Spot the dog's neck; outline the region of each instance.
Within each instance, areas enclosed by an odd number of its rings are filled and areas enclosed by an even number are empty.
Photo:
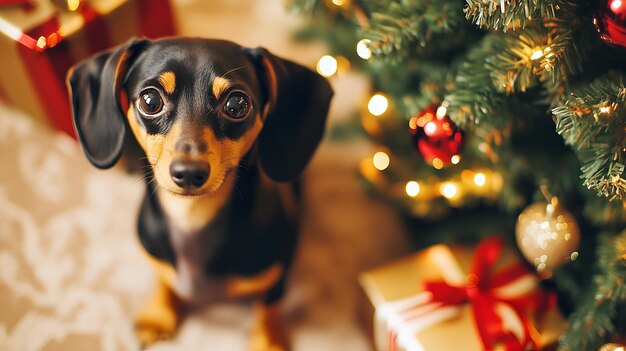
[[[157,189],[158,198],[161,205],[168,218],[169,223],[176,228],[178,232],[185,233],[193,233],[204,227],[211,222],[228,201],[232,193],[235,182],[235,176],[234,174],[226,178],[223,184],[215,194],[203,196],[183,196],[174,194],[162,189]]]

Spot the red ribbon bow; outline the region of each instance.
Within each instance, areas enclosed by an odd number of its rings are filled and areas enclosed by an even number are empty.
[[[496,272],[491,272],[491,268],[495,265],[500,256],[503,244],[501,237],[492,237],[484,240],[478,245],[470,274],[466,278],[465,286],[452,286],[442,281],[434,282],[425,282],[425,290],[432,292],[433,302],[440,302],[446,305],[458,305],[469,302],[471,304],[475,322],[485,350],[492,350],[499,345],[510,351],[515,350],[536,349],[538,344],[530,330],[530,326],[527,316],[528,311],[547,306],[548,300],[548,295],[539,290],[513,298],[498,296],[495,290],[508,284],[528,274],[532,274],[525,266],[518,262]],[[510,331],[504,329],[502,318],[495,312],[497,303],[504,303],[513,309],[523,325],[524,339],[520,340]]]

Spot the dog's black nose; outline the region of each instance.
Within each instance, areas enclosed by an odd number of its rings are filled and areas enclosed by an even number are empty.
[[[206,182],[209,176],[210,168],[208,163],[188,160],[173,160],[170,166],[170,175],[175,184],[182,188],[191,190],[199,188]]]

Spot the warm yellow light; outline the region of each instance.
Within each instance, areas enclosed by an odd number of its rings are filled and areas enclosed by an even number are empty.
[[[426,135],[430,136],[436,133],[437,131],[437,124],[431,121],[432,122],[428,122],[424,127],[424,131]]]
[[[485,142],[480,142],[478,146],[479,151],[483,152],[484,153],[488,152],[490,148],[488,144]]]
[[[457,188],[454,184],[450,183],[444,183],[440,188],[440,193],[445,197],[449,199],[450,199],[454,198],[457,194]]]
[[[370,58],[371,58],[372,54],[371,49],[370,51],[369,45],[372,41],[368,39],[362,39],[357,43],[356,50],[358,56],[366,60]]]
[[[416,118],[416,122],[415,123],[417,127],[423,128],[428,122],[432,120],[433,116],[432,114],[428,113],[426,114],[425,114]]]
[[[67,25],[68,24],[64,24],[59,26],[58,33],[61,37],[63,37],[67,36],[70,31],[72,27]]]
[[[436,112],[436,117],[437,115],[438,119],[442,119],[446,115],[447,111],[447,109],[444,105],[440,105],[442,106],[439,106]]]
[[[435,157],[432,161],[432,164],[435,169],[442,169],[444,165],[443,161],[440,159]]]
[[[476,173],[474,177],[474,183],[479,187],[483,187],[486,183],[486,178],[485,174],[478,172],[480,173]]]
[[[538,50],[534,51],[530,58],[532,60],[536,60],[542,57],[544,54],[542,49],[536,49]]]
[[[337,60],[333,57],[329,55],[325,55],[320,58],[317,64],[317,72],[321,75],[325,77],[329,77],[333,75],[337,72],[338,65]]]
[[[457,164],[460,162],[461,158],[461,156],[459,155],[453,155],[451,158],[451,163],[456,165]]]
[[[390,163],[390,161],[389,157],[386,153],[382,152],[378,152],[374,154],[373,159],[373,164],[375,168],[381,171],[387,169]]]
[[[386,112],[388,108],[389,102],[388,104],[388,99],[384,96],[380,94],[375,94],[369,101],[368,106],[368,110],[371,114],[375,116],[379,116]]]
[[[344,5],[345,4],[344,0],[332,0],[332,3],[337,6],[341,6],[340,7]]]
[[[461,172],[461,179],[465,182],[469,182],[473,181],[474,176],[474,172],[470,170],[466,169]]]
[[[408,182],[407,183],[405,189],[408,196],[412,197],[416,197],[419,194],[420,190],[420,186],[418,182],[414,181],[410,181]]]
[[[80,4],[80,0],[67,0],[67,6],[70,11],[76,11],[78,8]]]
[[[37,41],[36,46],[42,49],[44,49],[47,45],[46,38],[44,36],[40,36]]]
[[[417,118],[415,117],[413,117],[409,119],[409,127],[412,131],[413,130],[417,129]]]
[[[611,110],[612,109],[608,106],[601,106],[600,108],[600,112],[603,113],[609,113]]]

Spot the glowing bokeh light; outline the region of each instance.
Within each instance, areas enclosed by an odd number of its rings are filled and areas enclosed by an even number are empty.
[[[371,114],[375,116],[379,116],[386,112],[388,108],[389,104],[389,103],[387,98],[381,94],[376,94],[372,96],[372,97],[369,101],[368,106],[368,110]]]
[[[381,151],[374,154],[373,159],[373,164],[375,168],[381,171],[385,170],[389,166],[390,162],[390,158],[389,157],[386,153]]]
[[[457,188],[454,184],[450,183],[444,183],[441,187],[440,189],[440,193],[445,197],[449,199],[450,199],[454,198],[457,194]]]
[[[416,197],[419,193],[420,191],[420,186],[418,182],[414,181],[408,181],[406,185],[405,190],[408,196],[412,197]]]
[[[369,45],[372,41],[368,39],[362,39],[357,43],[356,48],[357,55],[363,59],[367,60],[367,59],[371,58],[372,54],[371,49],[370,51]]]
[[[317,64],[317,72],[321,75],[325,77],[331,77],[337,72],[338,66],[337,60],[333,57],[329,55],[325,55],[320,58]]]

